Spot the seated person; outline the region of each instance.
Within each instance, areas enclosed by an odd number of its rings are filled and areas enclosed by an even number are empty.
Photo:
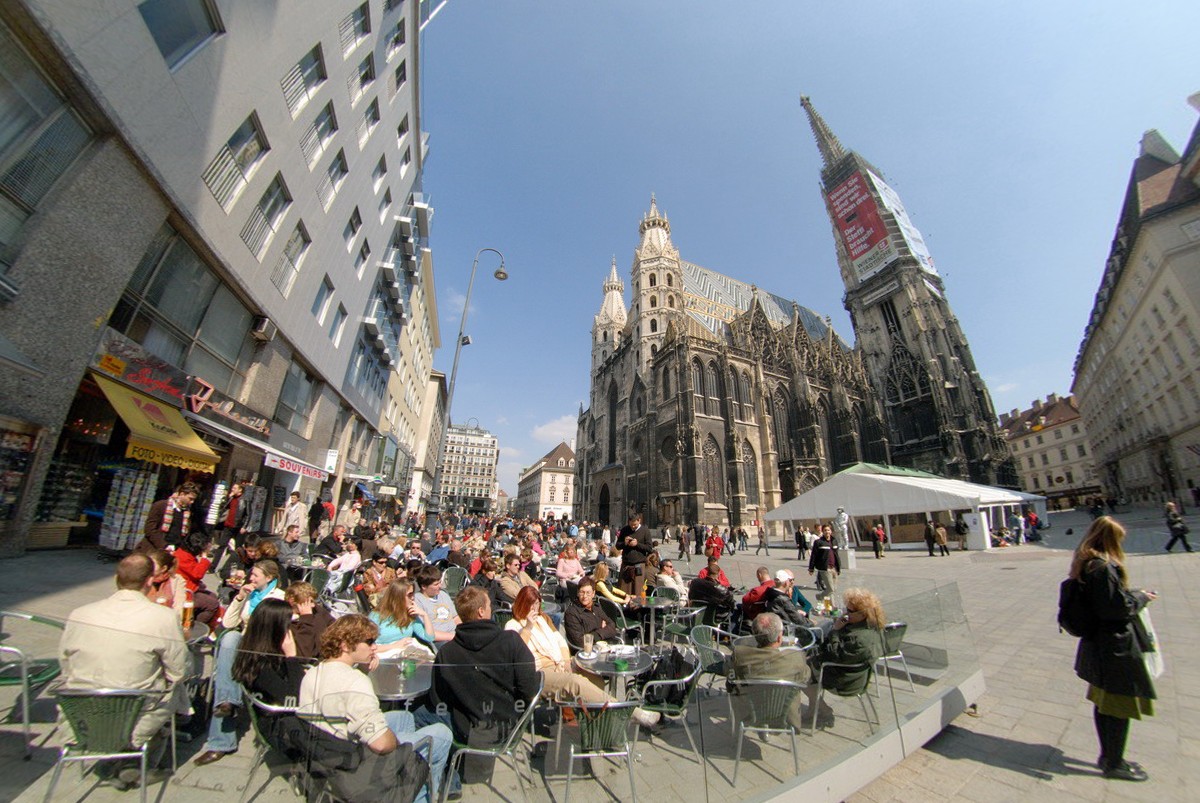
[[[469,567],[472,561],[472,550],[464,548],[462,540],[455,538],[450,541],[450,551],[447,557],[450,564],[465,569]]]
[[[248,576],[256,560],[262,557],[259,551],[264,539],[260,533],[250,533],[245,536],[243,544],[237,547],[230,552],[219,574],[223,582],[218,592],[218,596],[223,604],[227,605],[240,588],[245,585]]]
[[[834,692],[848,690],[862,683],[869,670],[883,654],[882,630],[886,621],[881,602],[875,594],[863,588],[849,588],[843,594],[845,613],[834,622],[832,632],[812,655],[814,677],[820,665],[827,662],[862,664],[860,669],[829,668],[824,674],[823,687]],[[827,727],[833,723],[833,711],[824,701],[818,713],[818,726]],[[814,682],[807,689],[811,704],[815,703],[817,686]]]
[[[232,678],[266,704],[278,706],[295,705],[299,695],[302,678],[310,662],[298,656],[296,643],[291,629],[293,609],[287,602],[273,598],[263,600],[248,620],[232,669]],[[260,710],[258,714],[259,725],[270,746],[287,754],[294,749],[284,736],[286,728],[298,721],[285,715],[266,714]]]
[[[334,621],[332,615],[319,601],[315,588],[307,582],[291,583],[285,593],[284,599],[292,607],[293,617],[289,630],[295,645],[296,656],[305,659],[315,659],[319,657],[319,638],[326,628]]]
[[[341,555],[344,550],[344,544],[348,538],[346,525],[335,525],[331,533],[319,542],[314,552],[314,556],[318,555],[328,559],[333,559]]]
[[[175,550],[176,568],[177,574],[184,580],[187,590],[191,592],[194,605],[195,621],[206,625],[212,629],[219,611],[220,604],[216,595],[206,587],[204,579],[212,565],[213,546],[210,535],[201,530],[197,530],[186,536]]]
[[[493,619],[489,596],[481,588],[468,586],[457,596],[456,605],[460,624],[452,640],[444,645],[438,654],[434,667],[431,699],[434,705],[443,704],[449,708],[455,741],[474,746],[492,746],[503,741],[542,684],[531,651],[516,633],[502,629]]]
[[[389,585],[396,579],[396,570],[388,565],[388,552],[378,551],[371,558],[370,565],[363,571],[362,578],[363,589],[372,607],[378,607],[380,598]]]
[[[541,579],[541,568],[540,559],[536,557],[534,552],[527,546],[520,551],[520,570],[529,577],[536,583],[540,583]]]
[[[337,739],[354,743],[361,755],[361,762],[354,771],[336,771],[331,778],[332,789],[340,799],[358,801],[394,800],[393,788],[402,780],[400,773],[403,767],[397,750],[401,744],[411,744],[427,736],[433,739],[431,755],[427,756],[435,793],[444,774],[452,739],[448,728],[441,724],[433,724],[417,729],[413,714],[405,709],[383,713],[370,680],[357,666],[373,671],[379,663],[375,641],[379,630],[362,615],[350,614],[340,618],[323,633],[320,646],[322,662],[307,672],[300,685],[299,708],[302,713],[316,713],[331,720],[315,725]],[[416,800],[426,800],[423,787]]]
[[[688,599],[688,589],[681,575],[674,569],[673,562],[669,559],[662,561],[657,579],[657,583],[658,587],[669,588],[674,589],[678,594],[680,603],[686,603]]]
[[[439,535],[435,541],[435,545],[430,551],[427,557],[428,563],[436,563],[439,561],[448,559],[450,552],[449,537],[445,535]]]
[[[794,605],[803,611],[806,615],[811,616],[814,610],[814,606],[805,596],[801,591],[798,585],[793,583],[791,590],[791,598]]]
[[[794,579],[793,573],[785,569],[781,569],[776,572],[775,584],[767,590],[763,599],[766,609],[780,616],[785,622],[804,627],[813,626],[815,623],[809,619],[807,613],[793,603],[792,598]]]
[[[606,563],[600,563],[594,568],[592,576],[596,593],[600,596],[618,605],[628,605],[634,600],[629,594],[617,587],[608,584],[609,568]]]
[[[710,557],[706,567],[701,569],[696,576],[699,578],[706,578],[711,575],[718,583],[727,589],[731,587],[731,583],[716,559]]]
[[[415,597],[416,604],[426,615],[433,628],[431,635],[436,643],[448,642],[454,638],[456,628],[461,622],[450,596],[441,589],[441,572],[435,566],[423,565],[415,571],[414,579],[419,590]]]
[[[720,583],[718,579],[720,570],[715,561],[709,561],[710,571],[703,573],[690,583],[688,594],[690,603],[694,605],[702,605],[712,608],[716,608],[719,612],[732,613],[736,607],[736,602],[728,586]]]
[[[410,580],[394,580],[383,593],[377,610],[369,614],[369,619],[379,627],[378,645],[383,652],[397,649],[406,649],[414,644],[429,647],[434,643],[432,622],[428,614],[416,604],[414,585]]]
[[[509,604],[503,592],[498,578],[499,568],[495,560],[486,556],[481,562],[479,570],[474,575],[470,585],[482,588],[488,593],[494,610],[498,609],[504,605]]]
[[[596,595],[594,580],[586,577],[580,582],[575,601],[566,610],[563,621],[567,640],[572,650],[582,649],[584,635],[592,634],[595,643],[620,641],[621,636],[614,623],[594,604]]]
[[[801,684],[808,684],[812,674],[803,650],[782,647],[783,623],[778,615],[768,612],[758,613],[752,623],[752,631],[755,637],[755,646],[736,644],[733,648],[733,676],[738,679],[762,679],[785,680]],[[797,731],[803,727],[802,696],[797,694],[788,713],[788,721]]]
[[[347,539],[343,545],[345,550],[342,554],[336,557],[328,566],[330,573],[339,577],[347,573],[352,573],[361,565],[362,559],[358,543],[355,539]],[[331,576],[330,583],[336,582]]]
[[[521,568],[521,561],[518,556],[510,554],[504,557],[504,571],[498,579],[504,600],[508,605],[512,604],[521,588],[527,587],[538,588],[537,583],[525,572]]]
[[[742,599],[742,614],[744,619],[752,620],[760,613],[764,612],[767,608],[764,597],[769,589],[775,588],[775,582],[771,579],[769,569],[763,565],[756,570],[756,576],[759,584],[746,593]]]
[[[308,547],[300,541],[301,530],[300,526],[294,524],[288,526],[278,546],[278,559],[285,565],[308,556]]]

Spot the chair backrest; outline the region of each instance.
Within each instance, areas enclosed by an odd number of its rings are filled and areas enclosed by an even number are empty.
[[[459,566],[452,565],[445,570],[442,583],[444,591],[452,597],[454,597],[464,588],[468,581],[468,574],[466,570]]]
[[[512,609],[498,608],[493,613],[494,621],[503,628],[513,617]]]
[[[90,753],[111,753],[130,752],[133,729],[147,706],[154,700],[161,697],[163,693],[139,690],[107,689],[89,690],[61,689],[54,693],[59,707],[70,726],[78,749]]]
[[[643,702],[657,705],[666,704],[673,705],[684,711],[688,706],[699,681],[700,674],[704,671],[704,663],[698,651],[686,648],[680,651],[687,668],[683,675],[675,678],[667,678],[657,677],[650,680],[643,685],[641,698]]]
[[[626,752],[630,749],[629,722],[640,701],[634,701],[581,704],[575,706],[577,713],[576,719],[580,727],[581,753],[617,753]]]
[[[623,630],[630,629],[623,611],[620,606],[604,597],[597,597],[596,599],[605,615],[611,619],[619,630]]]
[[[655,586],[651,593],[651,598],[668,599],[674,601],[679,601],[679,593],[677,589],[664,586]]]
[[[894,655],[898,652],[906,634],[907,627],[907,623],[901,622],[895,622],[886,625],[882,632],[885,655]]]
[[[788,728],[788,714],[797,695],[803,692],[804,687],[796,683],[784,680],[762,679],[729,680],[730,701],[736,719],[749,728]]]
[[[690,641],[695,648],[703,671],[718,674],[725,674],[725,655],[717,648],[713,628],[703,625],[691,628]]]
[[[257,696],[243,689],[244,705],[249,714],[252,730],[259,742],[264,745],[268,744],[266,737],[260,726],[260,716],[264,714],[270,716],[275,716],[285,714],[297,714],[297,708],[292,706],[279,706],[265,703]]]
[[[865,693],[870,685],[874,669],[874,662],[854,663],[839,663],[826,661],[821,664],[820,673],[820,680],[824,686],[826,671],[830,669],[837,670],[842,670],[842,676],[852,673],[861,672],[856,681],[839,688],[832,688],[826,685],[826,689],[837,695],[847,697],[859,695]]]
[[[309,574],[308,582],[314,587],[315,591],[318,596],[322,594],[328,584],[331,574],[327,569],[312,569]]]

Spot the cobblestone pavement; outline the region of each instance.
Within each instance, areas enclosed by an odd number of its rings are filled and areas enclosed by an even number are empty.
[[[853,796],[852,801],[1191,800],[1185,789],[1200,788],[1200,728],[1200,683],[1200,669],[1193,667],[1195,616],[1200,607],[1200,554],[1162,554],[1167,533],[1155,509],[1117,515],[1129,528],[1131,582],[1161,593],[1152,610],[1166,658],[1166,672],[1158,683],[1157,716],[1132,726],[1128,756],[1144,765],[1152,779],[1142,785],[1103,780],[1093,765],[1097,751],[1089,704],[1072,669],[1075,640],[1056,631],[1057,584],[1065,576],[1071,550],[1088,524],[1086,514],[1056,515],[1046,544],[929,559],[924,552],[890,551],[883,561],[859,552],[858,567],[843,578],[842,587],[861,584],[877,589],[915,629],[923,612],[906,603],[937,585],[955,581],[988,689],[979,704],[978,717],[961,716],[928,744]],[[722,698],[704,698],[693,726],[706,758],[702,771],[678,726],[641,748],[636,770],[639,794],[670,800],[698,800],[702,786],[709,800],[770,799],[772,788],[792,774],[786,740],[748,747],[736,788],[731,784],[733,749]],[[31,610],[58,618],[111,590],[113,564],[98,562],[89,551],[36,553],[0,563],[0,608]],[[202,748],[199,742],[180,745],[180,772],[168,783],[150,788],[156,800],[229,801],[242,794],[253,753],[248,739],[236,755],[202,769],[185,762]],[[32,761],[21,761],[19,725],[10,721],[0,728],[0,800],[42,800],[55,750],[40,745]],[[629,777],[616,762],[596,761],[594,778],[580,765],[572,792],[586,800],[626,799]],[[803,585],[809,582],[792,549],[777,545],[767,559],[752,550],[728,557],[722,562],[735,585],[752,586],[757,565],[792,568]],[[536,800],[560,799],[565,788],[565,765],[549,755],[535,759]],[[64,800],[129,800],[133,797],[102,786],[89,794],[76,769],[68,769],[54,797]],[[826,732],[800,744],[805,766],[837,749],[851,749],[861,736],[848,721],[837,745]],[[256,800],[295,800],[283,779],[275,777]],[[512,772],[498,771],[497,786],[504,799],[520,799]],[[34,652],[52,655],[58,638],[47,633]],[[480,786],[470,786],[469,798],[499,799]],[[53,715],[44,699],[35,709],[35,720]],[[941,587],[946,608],[957,603],[945,585]],[[12,705],[12,694],[0,696],[0,712]],[[34,731],[43,737],[51,727],[41,722]],[[266,771],[258,771],[255,786],[267,780]],[[1200,520],[1188,517],[1196,532]]]

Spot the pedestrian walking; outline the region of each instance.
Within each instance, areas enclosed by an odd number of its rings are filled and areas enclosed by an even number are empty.
[[[757,527],[758,533],[758,544],[755,552],[756,556],[763,550],[765,550],[768,557],[770,556],[768,538],[765,528],[760,525]]]
[[[1174,502],[1167,502],[1165,506],[1165,518],[1171,537],[1165,548],[1167,552],[1171,552],[1176,541],[1180,541],[1188,553],[1193,551],[1186,537],[1190,531],[1177,510]]]
[[[831,597],[836,593],[836,581],[841,569],[838,551],[838,545],[834,539],[832,527],[827,524],[822,527],[822,537],[815,542],[812,547],[808,570],[810,575],[816,574],[818,596]]]
[[[690,566],[690,544],[691,536],[689,527],[682,525],[679,528],[679,548],[677,560],[684,559]]]
[[[935,527],[935,539],[939,549],[941,556],[948,556],[949,552],[947,544],[948,536],[946,529],[942,524],[938,523]]]
[[[878,521],[873,530],[873,539],[872,539],[875,558],[880,559],[884,557],[883,550],[883,546],[886,541],[886,533],[882,523]]]
[[[805,527],[802,525],[796,529],[794,536],[797,552],[797,560],[801,561],[805,560],[807,551],[807,536]]]
[[[935,554],[936,535],[934,523],[930,520],[927,520],[924,533],[924,539],[927,546],[929,556],[934,558]]]
[[[748,534],[744,527],[739,527],[737,536],[738,538],[739,551],[748,551]]]
[[[1124,530],[1112,517],[1102,516],[1094,521],[1076,549],[1068,577],[1081,583],[1076,591],[1087,611],[1085,619],[1090,625],[1080,639],[1075,660],[1076,675],[1088,683],[1087,698],[1094,706],[1093,715],[1101,751],[1097,763],[1106,779],[1144,781],[1149,777],[1141,765],[1124,759],[1130,720],[1153,715],[1153,704],[1156,694],[1144,654],[1155,647],[1138,614],[1156,596],[1154,592],[1129,589],[1123,546]]]

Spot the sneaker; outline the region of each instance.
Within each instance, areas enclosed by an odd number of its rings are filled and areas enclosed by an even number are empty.
[[[1139,766],[1130,762],[1123,761],[1116,766],[1105,769],[1102,774],[1106,779],[1123,780],[1127,781],[1140,782],[1148,780],[1148,774]]]
[[[658,712],[647,711],[641,708],[635,708],[631,718],[640,725],[646,728],[652,728],[659,723],[661,716]]]

